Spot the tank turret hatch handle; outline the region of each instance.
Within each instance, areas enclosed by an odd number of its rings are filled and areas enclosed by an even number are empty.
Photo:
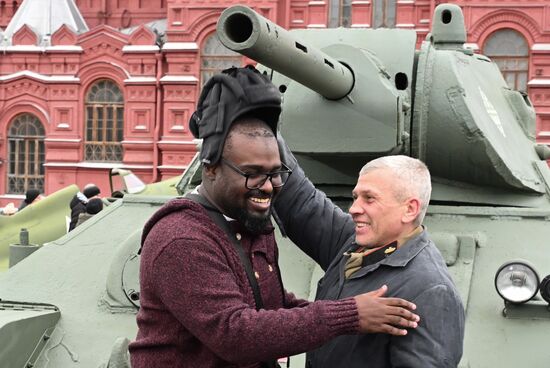
[[[217,22],[217,34],[220,40],[227,48],[240,53],[288,77],[313,90],[328,99],[338,100],[347,96],[354,87],[354,75],[350,68],[321,51],[298,40],[286,30],[245,6],[238,5],[225,9]]]

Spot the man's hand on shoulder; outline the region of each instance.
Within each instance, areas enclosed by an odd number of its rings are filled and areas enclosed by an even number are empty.
[[[385,333],[393,335],[406,335],[408,331],[404,328],[416,328],[419,317],[410,311],[417,309],[414,304],[399,298],[389,298],[383,297],[387,290],[387,286],[385,285],[377,290],[354,297],[357,304],[359,316],[359,331],[362,333]]]

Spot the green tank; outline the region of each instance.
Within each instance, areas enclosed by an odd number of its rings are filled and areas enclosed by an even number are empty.
[[[312,181],[340,206],[347,209],[360,167],[368,160],[387,154],[405,154],[425,160],[433,176],[433,193],[425,224],[445,259],[466,307],[466,333],[461,368],[549,367],[550,351],[545,348],[550,334],[549,286],[550,256],[550,172],[547,165],[548,148],[534,142],[535,114],[527,95],[508,88],[494,62],[463,47],[467,37],[460,7],[444,4],[435,9],[432,31],[417,51],[415,31],[390,29],[324,29],[287,31],[244,6],[236,6],[225,10],[218,23],[218,36],[226,46],[258,61],[283,93],[284,106],[279,129]],[[0,367],[127,367],[127,342],[136,336],[135,314],[139,306],[139,240],[142,227],[149,216],[171,197],[164,196],[126,195],[69,234],[39,249],[0,277],[0,342]],[[311,299],[322,270],[279,234],[280,260],[286,288]],[[180,195],[192,189],[200,182],[200,163],[196,158],[189,166],[178,185]],[[290,367],[303,367],[303,356],[291,357]]]
[[[67,233],[68,225],[70,221],[70,211],[69,204],[72,198],[79,190],[76,185],[70,185],[46,197],[38,202],[26,207],[25,209],[10,216],[0,216],[0,272],[4,272],[9,266],[10,245],[19,243],[20,233],[21,229],[27,229],[30,244],[40,245],[52,240],[54,240]]]
[[[68,204],[80,188],[73,184],[55,192],[22,211],[10,216],[0,216],[0,273],[18,262],[20,258],[31,253],[43,244],[57,239],[68,232],[71,211]],[[110,186],[110,192],[118,198],[126,194],[153,195],[177,195],[176,184],[181,180],[180,176],[169,178],[153,184],[146,184],[129,170],[114,168],[109,172]],[[19,247],[20,239],[20,233],[22,229],[26,229],[31,247]],[[105,206],[110,203],[105,199]]]

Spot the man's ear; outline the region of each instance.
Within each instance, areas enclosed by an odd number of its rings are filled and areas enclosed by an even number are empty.
[[[206,177],[207,178],[212,181],[213,181],[216,179],[217,173],[219,169],[219,165],[204,165],[203,168],[203,172]]]
[[[415,221],[419,214],[421,207],[420,199],[413,197],[408,199],[405,203],[406,209],[404,215],[403,213],[402,221],[405,223],[410,223],[414,221]]]

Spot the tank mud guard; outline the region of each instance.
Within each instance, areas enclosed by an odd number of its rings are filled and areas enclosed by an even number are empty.
[[[56,306],[49,304],[31,303],[0,300],[0,361],[3,367],[32,367],[36,362],[56,326],[61,314],[59,310]]]

